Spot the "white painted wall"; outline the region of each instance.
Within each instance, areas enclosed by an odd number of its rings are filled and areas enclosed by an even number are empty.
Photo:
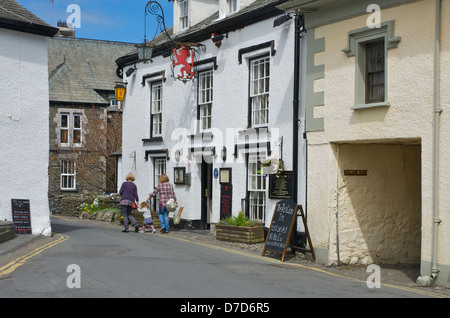
[[[286,170],[292,170],[292,111],[294,38],[293,20],[277,28],[273,28],[273,19],[269,19],[228,34],[218,49],[210,39],[202,43],[206,46],[206,52],[200,51],[198,60],[217,57],[218,69],[214,71],[214,100],[212,114],[214,140],[217,155],[213,160],[213,168],[232,167],[233,198],[232,207],[233,214],[237,215],[241,208],[241,199],[245,197],[247,169],[243,154],[234,159],[234,136],[229,137],[226,132],[247,129],[249,66],[248,59],[263,53],[269,52],[269,48],[244,55],[242,65],[238,61],[238,50],[247,47],[274,40],[276,52],[271,58],[270,99],[270,122],[272,157],[278,157],[280,148],[274,145],[280,135],[284,137],[283,154]],[[127,93],[123,116],[123,181],[126,174],[131,171],[135,173],[140,199],[146,199],[153,186],[153,165],[151,160],[144,161],[145,150],[167,148],[170,152],[170,160],[167,165],[168,178],[173,182],[173,168],[177,166],[185,166],[187,171],[192,174],[192,186],[174,185],[179,204],[184,204],[183,219],[201,219],[200,187],[201,165],[195,161],[194,157],[187,158],[187,149],[182,147],[181,136],[186,137],[197,132],[197,81],[189,82],[185,84],[171,77],[170,59],[159,56],[153,59],[153,63],[141,63],[137,65],[137,70],[131,77],[125,78],[128,82]],[[153,143],[143,144],[142,138],[150,138],[150,86],[141,84],[142,76],[164,70],[168,79],[164,83],[163,122],[163,144]],[[219,221],[220,193],[219,179],[213,179],[213,213],[212,222]],[[301,157],[299,161],[300,168],[299,193],[298,203],[304,205],[305,188],[303,179],[305,175],[304,162]],[[270,222],[277,200],[267,198],[266,217],[266,225]],[[227,145],[228,159],[224,163],[220,157],[221,145]],[[176,163],[174,154],[177,149],[182,151],[181,161]],[[300,144],[300,156],[305,155],[304,145]],[[136,151],[136,161],[129,156]],[[304,142],[300,135],[300,143]],[[300,133],[304,130],[301,126]]]
[[[3,81],[0,87],[0,144],[2,148],[0,155],[0,220],[12,220],[11,205],[11,199],[30,199],[31,222],[33,234],[51,235],[51,229],[49,215],[48,196],[49,126],[49,102],[48,79],[47,50],[47,37],[26,34],[19,32],[0,29],[0,71]]]
[[[325,51],[315,54],[315,65],[325,64],[325,77],[315,81],[314,91],[325,91],[325,105],[315,108],[316,117],[325,117],[325,131],[308,133],[308,189],[309,227],[314,245],[319,250],[328,250],[328,255],[322,255],[328,265],[336,262],[336,193],[344,191],[337,182],[340,169],[355,169],[355,163],[349,155],[346,162],[340,162],[337,158],[336,145],[351,143],[355,144],[370,143],[382,144],[403,143],[421,144],[421,203],[421,262],[431,262],[433,211],[433,153],[434,77],[435,1],[429,0],[415,2],[382,10],[381,14],[382,22],[395,20],[395,36],[402,37],[398,47],[388,50],[388,92],[389,108],[368,109],[355,111],[351,109],[355,102],[355,57],[349,57],[342,51],[347,45],[348,31],[365,27],[368,15],[362,15],[315,28],[315,39],[325,38]],[[439,227],[438,260],[443,268],[450,263],[446,237],[450,234],[448,226],[449,215],[447,206],[449,186],[447,175],[449,162],[445,156],[448,152],[448,141],[441,135],[440,172],[440,217],[443,221]],[[448,83],[449,60],[448,21],[450,7],[448,3],[443,2],[442,18],[441,87],[441,106],[444,110],[441,116],[441,134],[448,132],[448,116],[444,114],[449,105]],[[353,202],[339,201],[339,229],[349,229],[356,225],[363,229],[367,224],[352,223],[357,212]],[[355,250],[341,257],[349,259],[367,252],[367,244],[371,243],[369,238],[364,244],[355,245]],[[380,204],[379,210],[392,210],[391,201]],[[357,205],[361,206],[361,200],[367,199],[367,205],[371,202],[370,197],[366,194],[359,196]],[[388,150],[378,153],[379,157],[393,155]],[[347,247],[341,246],[341,251],[347,252],[351,240],[346,239]],[[385,168],[385,174],[403,172]],[[373,167],[368,158],[367,164],[362,169]],[[348,218],[344,218],[341,212],[346,209]],[[414,22],[419,19],[424,22],[420,25]],[[367,209],[368,216],[374,210]]]

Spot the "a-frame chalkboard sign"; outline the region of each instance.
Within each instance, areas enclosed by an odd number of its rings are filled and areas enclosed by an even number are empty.
[[[298,205],[293,201],[289,199],[278,201],[276,205],[264,247],[261,255],[264,256],[266,251],[278,253],[282,255],[282,263],[284,260],[288,246],[291,244],[291,250],[292,248],[292,242],[290,242],[291,237],[298,211],[300,209],[302,220],[305,226],[306,233],[308,241],[311,250],[304,250],[312,253],[313,259],[315,259],[315,256],[305,219],[302,207]]]

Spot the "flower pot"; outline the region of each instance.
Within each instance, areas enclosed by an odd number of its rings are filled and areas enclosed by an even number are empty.
[[[239,226],[233,226],[222,224],[216,224],[215,227],[216,235],[216,239],[224,241],[235,242],[250,244],[259,243],[264,242],[264,230],[263,226],[253,226],[249,227]]]

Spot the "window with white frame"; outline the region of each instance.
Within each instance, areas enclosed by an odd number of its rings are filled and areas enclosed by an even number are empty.
[[[60,159],[60,186],[61,190],[75,190],[76,188],[76,169],[75,162],[71,160],[64,159]]]
[[[213,72],[214,71],[210,70],[199,73],[198,78],[199,91],[198,102],[199,106],[198,111],[199,111],[200,131],[204,131],[210,129],[211,129],[211,115],[213,99]]]
[[[226,10],[227,14],[230,14],[238,11],[238,0],[227,0],[226,7],[227,5]]]
[[[81,145],[82,141],[82,114],[78,113],[62,112],[60,115],[60,146],[76,146]]]
[[[162,82],[156,82],[151,85],[151,136],[153,137],[162,135],[162,113],[163,93]]]
[[[256,221],[265,222],[266,195],[266,180],[263,175],[261,171],[261,163],[266,157],[262,155],[249,155],[248,166],[248,180],[249,202],[249,218]]]
[[[180,13],[179,17],[180,21],[180,28],[181,30],[185,29],[189,27],[188,18],[189,9],[188,11],[189,5],[189,0],[180,0],[179,3],[179,7]]]
[[[270,57],[268,56],[250,60],[250,96],[251,118],[251,127],[268,124],[269,108],[269,91],[270,69]]]

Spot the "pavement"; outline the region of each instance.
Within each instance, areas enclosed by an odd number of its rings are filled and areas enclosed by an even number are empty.
[[[416,284],[416,280],[420,273],[420,265],[396,264],[398,265],[380,265],[381,281],[381,285],[387,286],[392,285],[399,288],[420,290],[424,293],[431,293],[441,297],[450,298],[450,285],[446,286],[439,286],[423,287]],[[280,255],[266,252],[265,257],[280,258],[280,266],[295,266],[323,272],[335,276],[340,276],[346,278],[363,282],[367,281],[372,272],[367,272],[367,266],[351,266],[347,265],[335,266],[327,266],[315,263],[307,259],[303,253],[297,252],[293,255],[288,252],[284,261],[282,264]],[[233,249],[243,250],[248,253],[261,255],[262,251],[264,247],[264,243],[254,244],[250,244],[220,241],[216,239],[214,234],[210,231],[194,230],[180,230],[172,229],[169,234],[164,234],[178,239],[187,240],[193,243]],[[11,240],[0,244],[0,268],[7,262],[19,258],[57,239],[55,236],[47,237],[36,235],[22,234]],[[77,222],[82,222],[97,223],[122,230],[122,226],[114,223],[67,217],[62,217]],[[137,233],[132,235],[160,235],[147,232],[143,234]]]
[[[0,257],[9,253],[12,253],[30,244],[34,241],[39,241],[42,237],[38,235],[24,234],[18,234],[14,239],[6,241],[7,242],[0,243]]]

